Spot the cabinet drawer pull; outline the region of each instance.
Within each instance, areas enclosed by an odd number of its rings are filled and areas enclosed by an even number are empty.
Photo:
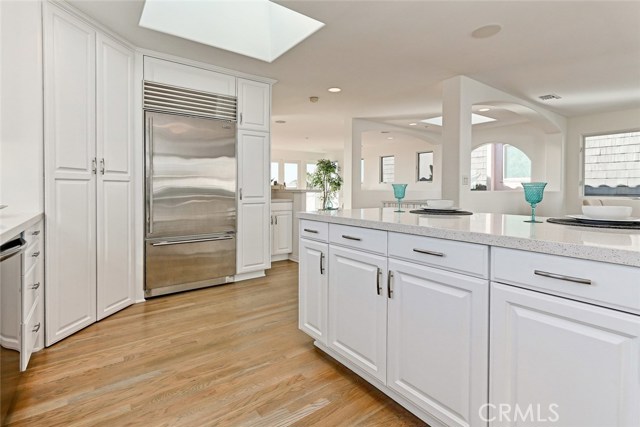
[[[35,230],[37,231],[33,231],[32,234],[34,236],[36,236],[40,234],[40,230]]]
[[[393,294],[392,285],[393,272],[390,270],[388,274],[387,287],[388,294],[388,298],[391,299]]]
[[[309,229],[305,228],[304,230],[303,228],[303,231],[314,234],[318,234],[319,233],[318,231],[313,229]]]
[[[33,258],[34,256],[34,258],[39,256],[40,255],[40,251],[37,251],[33,253],[32,256]]]
[[[444,257],[445,255],[444,253],[431,251],[415,248],[412,250],[417,253],[435,256],[440,257]]]
[[[342,235],[342,238],[355,241],[361,241],[362,239],[360,238],[347,235]]]
[[[324,274],[324,270],[325,271],[323,263],[324,259],[324,253],[321,252],[320,259],[320,273],[321,275]]]
[[[32,290],[37,290],[40,286],[40,282],[36,282],[38,283],[33,284],[31,287]]]
[[[557,274],[538,270],[534,270],[534,274],[537,275],[550,278],[566,281],[587,285],[592,285],[592,281],[588,279],[579,278],[575,277]]]
[[[377,278],[376,282],[377,290],[377,295],[381,295],[382,290],[380,281],[381,282],[382,271],[378,266],[377,271]]]
[[[32,330],[32,332],[36,333],[37,332],[39,331],[41,326],[41,322],[37,323],[39,324],[36,324]]]

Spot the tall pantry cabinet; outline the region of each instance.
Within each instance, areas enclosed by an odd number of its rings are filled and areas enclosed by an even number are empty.
[[[134,288],[133,183],[132,177],[133,155],[133,79],[134,53],[130,48],[95,29],[90,24],[61,8],[44,2],[45,143],[45,195],[46,235],[46,345],[50,345],[107,316],[133,303]]]

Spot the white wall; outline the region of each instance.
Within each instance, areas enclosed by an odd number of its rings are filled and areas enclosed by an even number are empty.
[[[580,150],[584,136],[605,133],[615,133],[623,131],[636,130],[640,129],[640,108],[611,112],[592,115],[568,118],[568,128],[565,167],[565,180],[567,188],[565,200],[565,208],[568,213],[579,213],[582,205],[582,188],[580,184],[582,173],[582,158]],[[634,200],[627,198],[609,198],[597,197],[606,200],[606,204],[634,206],[633,216],[640,216],[640,200]]]
[[[6,211],[43,211],[43,135],[42,36],[41,3],[37,1],[2,1],[0,4],[1,33],[0,37],[1,65],[0,92],[1,112],[0,124],[1,158],[0,163],[0,203],[9,205]]]

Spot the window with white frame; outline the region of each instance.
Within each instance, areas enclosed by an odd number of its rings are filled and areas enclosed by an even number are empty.
[[[395,156],[382,156],[380,159],[380,183],[394,183],[395,161]]]
[[[490,143],[479,146],[471,152],[470,190],[474,191],[489,191],[512,190],[521,187],[522,182],[531,182],[531,176],[532,164],[529,157],[521,150],[513,145],[500,143]]]
[[[298,188],[299,186],[298,167],[298,163],[284,162],[284,182],[287,188]]]
[[[307,189],[312,187],[311,182],[311,177],[315,172],[317,168],[317,164],[315,163],[307,163],[306,166],[306,185]]]
[[[600,135],[588,136],[584,137],[584,196],[602,196],[635,197],[640,196],[640,131],[631,131]]]
[[[270,178],[272,183],[275,183],[279,181],[279,163],[277,162],[271,162],[271,176]]]

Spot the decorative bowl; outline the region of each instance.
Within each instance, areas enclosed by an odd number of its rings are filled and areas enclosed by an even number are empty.
[[[439,200],[427,200],[426,202],[427,206],[431,208],[442,209],[452,208],[454,204],[454,200],[446,200],[443,199]]]
[[[584,215],[590,218],[602,220],[616,220],[625,219],[630,217],[632,213],[632,207],[626,206],[582,206],[582,211]]]

